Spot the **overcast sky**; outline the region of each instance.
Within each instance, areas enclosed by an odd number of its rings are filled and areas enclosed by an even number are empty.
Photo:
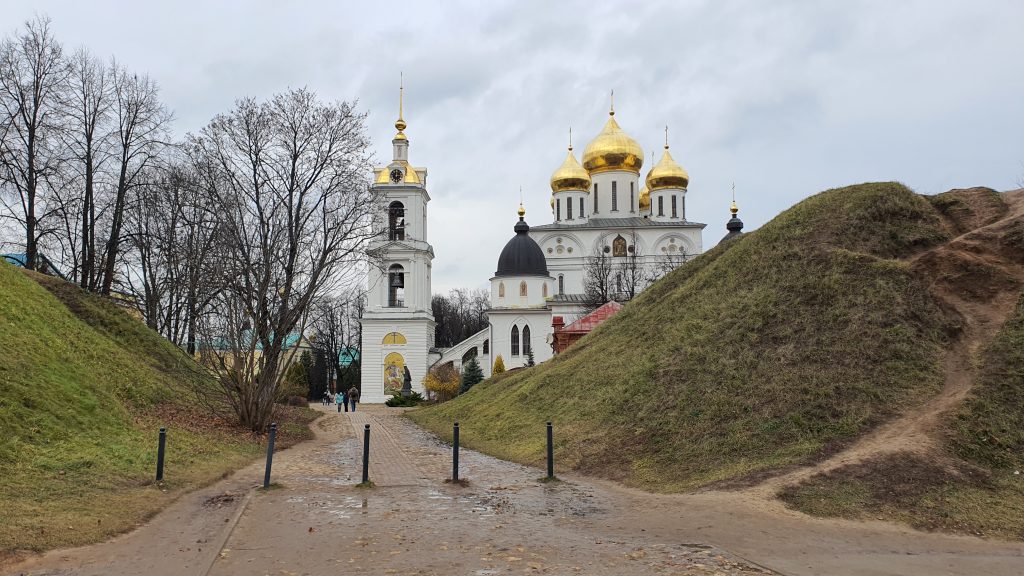
[[[433,280],[435,293],[455,287],[485,287],[501,248],[511,235],[521,185],[531,225],[551,222],[549,176],[563,162],[569,125],[578,154],[606,122],[609,90],[615,90],[616,120],[645,150],[648,170],[651,151],[659,153],[667,124],[674,158],[690,172],[687,219],[707,223],[703,247],[710,248],[723,236],[732,181],[747,230],[754,229],[799,200],[824,189],[868,181],[897,180],[924,194],[980,184],[1002,190],[1019,187],[1024,171],[1024,1],[857,1],[527,2],[187,2],[3,0],[3,33],[9,34],[36,12],[52,17],[55,34],[68,48],[84,45],[100,56],[114,56],[131,69],[147,72],[160,84],[164,101],[174,110],[178,135],[197,130],[241,96],[266,97],[290,87],[307,87],[332,100],[357,100],[366,112],[378,162],[390,161],[400,71],[404,72],[411,163],[428,168],[430,241],[435,249]]]

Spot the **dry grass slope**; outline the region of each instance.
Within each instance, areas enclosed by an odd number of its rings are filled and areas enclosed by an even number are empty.
[[[661,280],[568,352],[540,366],[482,383],[455,401],[410,413],[412,419],[446,436],[452,421],[460,421],[464,445],[524,463],[540,464],[543,460],[545,420],[555,421],[557,459],[559,465],[658,491],[680,491],[716,483],[749,479],[784,466],[811,461],[839,447],[938,390],[942,380],[940,361],[943,346],[959,331],[958,321],[929,297],[926,287],[903,259],[947,241],[950,236],[940,216],[927,200],[897,183],[873,183],[826,191],[794,206],[758,230],[726,246],[714,248]]]

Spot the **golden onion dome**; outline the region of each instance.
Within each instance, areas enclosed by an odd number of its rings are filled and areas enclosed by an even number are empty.
[[[669,146],[666,144],[661,160],[651,170],[648,174],[645,182],[650,191],[662,189],[687,189],[689,179],[687,171],[680,166],[672,157],[669,151]]]
[[[589,191],[591,183],[591,179],[589,174],[579,163],[574,155],[572,146],[570,146],[565,160],[559,168],[552,175],[550,181],[550,186],[553,193],[564,191]]]
[[[641,189],[639,197],[639,208],[641,212],[645,212],[650,211],[651,207],[651,203],[650,194],[649,190],[645,184]]]
[[[583,167],[592,174],[615,170],[622,170],[639,174],[643,163],[643,153],[639,144],[622,130],[614,118],[614,111],[611,111],[609,119],[602,130],[586,147],[583,156]]]

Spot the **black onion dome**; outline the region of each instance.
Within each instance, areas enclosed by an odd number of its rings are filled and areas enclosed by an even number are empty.
[[[548,276],[549,274],[543,252],[539,245],[528,235],[529,227],[521,216],[514,228],[516,235],[507,242],[498,259],[498,266],[494,277],[523,276]]]

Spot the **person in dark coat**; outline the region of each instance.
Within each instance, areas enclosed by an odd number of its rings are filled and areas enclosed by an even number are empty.
[[[348,390],[348,396],[351,409],[352,412],[355,412],[357,403],[359,399],[360,395],[359,389],[354,385]]]

